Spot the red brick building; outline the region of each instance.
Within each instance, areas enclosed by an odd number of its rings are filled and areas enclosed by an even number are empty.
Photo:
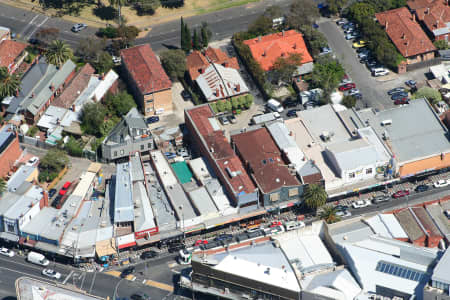
[[[13,167],[16,161],[19,159],[23,152],[19,145],[19,140],[15,133],[11,131],[2,131],[0,134],[0,177],[2,178],[6,177]]]
[[[411,0],[407,2],[407,4],[410,10],[421,23],[426,30],[429,36],[434,40],[443,40],[448,41],[450,32],[450,7],[448,1],[440,0]]]

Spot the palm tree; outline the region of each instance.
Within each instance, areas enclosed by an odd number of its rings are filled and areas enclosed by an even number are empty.
[[[9,74],[7,68],[1,66],[0,71],[0,99],[6,97],[13,95],[19,90],[20,86],[20,80],[18,75],[14,74]]]
[[[6,181],[2,178],[0,178],[0,194],[2,194],[6,191],[7,187],[7,185]]]
[[[109,0],[111,6],[117,6],[118,12],[118,23],[120,26],[121,22],[121,6],[123,6],[126,2],[128,0]]]
[[[337,211],[335,207],[331,206],[325,206],[323,210],[320,215],[320,218],[325,220],[328,224],[331,224],[340,221],[340,217],[336,215]]]
[[[64,42],[60,40],[53,40],[55,41],[51,42],[46,52],[46,54],[47,62],[57,66],[60,66],[64,64],[68,59],[72,58],[73,54],[73,52],[71,48]]]
[[[306,187],[306,188],[304,196],[306,206],[317,211],[317,207],[318,208],[326,203],[327,195],[327,194],[323,186],[316,184],[311,184]]]

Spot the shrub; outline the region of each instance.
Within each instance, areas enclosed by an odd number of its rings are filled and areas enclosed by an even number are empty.
[[[111,27],[101,28],[99,29],[97,33],[97,36],[101,37],[110,38],[114,38],[118,37],[118,29],[114,27],[110,26]]]

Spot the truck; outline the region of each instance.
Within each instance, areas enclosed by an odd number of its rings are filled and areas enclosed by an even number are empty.
[[[281,113],[284,110],[281,104],[281,103],[274,99],[269,99],[267,103],[267,107],[271,110],[275,112]]]
[[[39,253],[31,251],[31,252],[28,253],[27,260],[28,262],[43,266],[48,266],[49,264],[49,260],[45,258],[45,256]]]

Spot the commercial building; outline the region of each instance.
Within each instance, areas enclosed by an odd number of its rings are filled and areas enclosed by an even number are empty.
[[[19,167],[19,168],[9,179],[7,182],[7,187],[8,191],[12,192],[16,192],[20,190],[24,183],[28,185],[30,185],[34,182],[38,183],[38,178],[39,172],[37,166],[23,165]]]
[[[116,235],[117,233],[117,227],[123,227],[128,228],[127,233],[131,233],[132,228],[131,227],[134,220],[134,209],[132,193],[131,178],[131,171],[129,161],[124,163],[120,163],[116,165],[116,172],[115,177],[113,177],[111,181],[112,187],[109,191],[114,192],[113,196],[114,200],[114,222],[116,229]]]
[[[409,240],[407,233],[403,229],[403,228],[397,219],[393,214],[377,214],[376,216],[368,217],[362,221],[368,224],[374,233],[379,235],[382,237],[394,239],[406,242]]]
[[[436,265],[433,271],[431,278],[431,284],[429,284],[424,288],[423,297],[424,300],[450,300],[450,278],[449,274],[450,264],[450,248],[448,248],[443,255],[439,260]]]
[[[235,207],[250,211],[259,206],[258,199],[258,190],[247,173],[240,160],[234,152],[219,126],[209,105],[204,104],[185,111],[185,119],[186,125],[191,135],[192,142],[196,143],[201,154],[210,166],[225,188]]]
[[[110,134],[106,137],[102,143],[102,157],[108,161],[113,161],[125,158],[137,151],[143,153],[148,152],[154,149],[153,137],[143,117],[136,108],[132,108],[120,122],[111,130]]]
[[[145,117],[157,114],[172,112],[173,108],[172,99],[172,83],[159,62],[149,44],[145,44],[129,48],[121,51],[122,65],[125,71],[129,83],[133,91],[138,104],[142,111]]]
[[[415,22],[415,16],[405,7],[395,9],[374,14],[378,21],[385,30],[387,34],[396,47],[397,49],[406,60],[406,64],[411,64],[432,59],[434,59],[436,48],[430,40],[417,22]]]
[[[23,152],[20,147],[18,138],[14,132],[6,126],[0,130],[0,177],[2,178],[6,177],[13,168],[17,160],[21,157]]]
[[[231,136],[231,143],[236,152],[241,159],[246,169],[255,182],[261,194],[260,199],[264,206],[278,205],[282,202],[287,201],[291,201],[298,202],[303,193],[303,186],[297,178],[295,169],[290,169],[282,157],[279,149],[266,128],[261,128],[257,129],[249,129],[244,132],[237,134]]]
[[[426,30],[427,33],[432,36],[434,40],[443,40],[448,41],[449,37],[450,29],[450,8],[448,2],[444,1],[424,0],[411,0],[407,1],[407,5],[411,11],[420,22]]]
[[[395,156],[392,162],[394,174],[402,178],[413,176],[435,170],[444,169],[450,167],[450,145],[448,137],[448,131],[434,111],[426,99],[417,99],[406,106],[399,107],[377,112],[371,109],[367,109],[358,111],[359,119],[372,127],[378,135],[383,138],[385,144]],[[416,121],[421,119],[421,123]]]
[[[205,161],[204,158],[200,157],[199,158],[193,159],[192,159],[187,162],[195,178],[201,185],[205,185],[208,181],[212,179],[212,177],[211,173],[210,173]]]

